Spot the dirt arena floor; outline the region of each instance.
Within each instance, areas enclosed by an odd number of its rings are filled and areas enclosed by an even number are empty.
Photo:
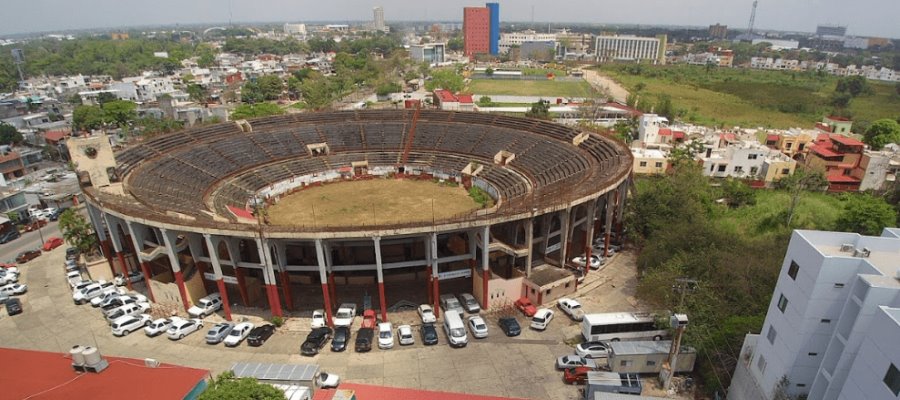
[[[446,218],[463,215],[480,207],[462,187],[444,185],[428,181],[386,179],[377,179],[332,183],[303,190],[280,199],[277,204],[270,206],[268,210],[270,225],[316,226],[366,226],[439,220]]]

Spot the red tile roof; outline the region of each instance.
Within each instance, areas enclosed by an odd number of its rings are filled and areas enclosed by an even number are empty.
[[[57,142],[69,135],[67,131],[49,131],[44,133],[44,139],[50,141]]]
[[[473,104],[473,98],[471,94],[461,94],[457,96],[458,100],[461,104]]]
[[[438,98],[441,102],[457,102],[458,98],[449,91],[441,89],[438,89],[433,92]]]
[[[833,116],[829,116],[826,118],[830,120],[837,121],[849,122],[852,121],[848,118],[837,116],[835,116],[831,115]]]
[[[685,132],[679,131],[675,131],[673,137],[673,138],[677,140],[680,139],[684,139],[686,135]]]
[[[516,400],[517,398],[490,396],[422,390],[414,389],[386,387],[373,385],[350,383],[341,383],[340,389],[354,391],[357,399],[364,400],[421,400],[425,399],[432,400]],[[316,391],[313,400],[331,400],[337,390],[333,389],[321,389]]]
[[[859,179],[851,176],[843,175],[828,175],[827,178],[828,182],[835,183],[859,183],[860,181]]]
[[[8,153],[4,155],[5,154],[0,154],[0,163],[1,163],[12,160],[21,158],[19,154],[16,152],[12,151]]]
[[[110,365],[100,373],[76,373],[71,365],[71,359],[68,354],[4,348],[0,348],[0,358],[7,367],[0,376],[0,383],[3,398],[14,399],[79,399],[88,398],[93,400],[146,399],[150,400],[163,399],[181,399],[198,386],[209,375],[209,371],[166,364],[162,364],[157,368],[146,367],[143,360],[126,358],[103,356]]]
[[[842,144],[848,146],[864,146],[864,143],[858,140],[848,137],[840,135],[831,135],[831,140]]]
[[[660,130],[659,128],[658,134],[662,136],[671,136],[672,134],[672,130],[668,128],[661,128]]]
[[[842,154],[837,153],[825,146],[821,145],[812,145],[814,146],[809,146],[809,150],[823,157],[832,157],[841,156]]]
[[[770,134],[766,136],[766,141],[776,141],[780,139],[780,136],[776,134]]]
[[[238,218],[248,219],[254,221],[256,220],[251,211],[239,207],[235,207],[228,204],[227,209]]]

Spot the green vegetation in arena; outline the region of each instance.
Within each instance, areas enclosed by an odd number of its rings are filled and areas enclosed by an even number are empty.
[[[573,81],[542,80],[540,81],[503,79],[505,80],[477,79],[471,81],[465,91],[477,94],[490,95],[540,96],[555,97],[592,97],[592,88],[585,80]]]
[[[601,67],[602,72],[625,86],[632,94],[639,107],[648,110],[659,102],[660,96],[669,96],[674,106],[674,115],[686,121],[706,125],[780,128],[809,127],[825,115],[836,111],[852,117],[862,127],[880,118],[897,118],[900,107],[900,97],[894,84],[867,81],[871,91],[852,98],[845,109],[835,108],[835,92],[839,79],[823,73],[780,71],[764,71],[739,68],[721,68],[686,65],[658,66],[627,64],[608,64]]]

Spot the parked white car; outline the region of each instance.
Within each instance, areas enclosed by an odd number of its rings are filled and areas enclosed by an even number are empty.
[[[248,322],[244,322],[235,326],[222,342],[228,347],[234,347],[239,345],[249,334],[252,329],[253,331],[254,325]]]
[[[167,337],[171,340],[179,340],[192,333],[197,331],[203,327],[202,319],[188,319],[190,320],[180,319],[173,322],[166,331]]]
[[[83,304],[97,297],[113,292],[117,291],[117,289],[113,283],[107,283],[100,283],[86,287],[80,291],[73,294],[73,301],[77,304]]]
[[[566,298],[560,298],[558,301],[558,307],[566,314],[575,321],[579,321],[583,320],[584,315],[584,311],[581,305],[578,301],[572,299]]]
[[[324,311],[320,309],[313,311],[311,322],[311,328],[313,329],[320,328],[326,326],[326,318]]]
[[[398,327],[397,335],[399,340],[400,345],[411,345],[415,343],[415,340],[413,335],[411,325],[402,325]]]
[[[537,311],[532,318],[531,327],[537,330],[545,330],[553,318],[554,314],[552,310],[546,308],[542,308],[537,310]]]
[[[67,282],[68,282],[71,288],[73,288],[79,283],[83,281],[80,271],[69,271],[66,275]]]
[[[595,255],[591,255],[590,260],[590,269],[594,270],[599,269],[601,265],[605,264],[605,259],[599,256]],[[579,256],[572,259],[571,262],[576,265],[580,267],[584,267],[586,263],[586,258],[583,256]]]
[[[8,284],[4,286],[0,287],[0,293],[10,296],[23,294],[27,292],[27,285],[23,284],[15,283],[11,283],[13,284]]]
[[[4,285],[18,282],[19,274],[12,272],[8,272],[4,269],[0,269],[0,285]]]
[[[427,304],[423,304],[418,307],[418,313],[423,323],[427,324],[431,323],[435,323],[437,319],[434,313],[432,306]]]
[[[106,318],[109,323],[111,323],[117,319],[125,316],[136,315],[146,313],[150,310],[150,303],[130,303],[114,309],[107,314]]]
[[[174,320],[181,320],[181,318],[175,317],[171,318],[163,318],[157,319],[151,322],[144,328],[145,334],[149,337],[154,337],[159,335],[165,332],[170,327]]]
[[[223,306],[221,296],[219,293],[213,293],[202,298],[193,306],[189,308],[188,313],[191,317],[200,318],[210,315],[219,310]]]
[[[472,333],[475,338],[484,338],[488,337],[488,327],[482,317],[476,315],[468,317],[468,325],[469,329]]]
[[[125,336],[134,331],[148,325],[151,321],[151,317],[147,314],[141,314],[139,315],[125,316],[115,320],[111,326],[112,334],[116,336]]]
[[[393,348],[394,344],[394,338],[392,324],[389,322],[383,322],[378,324],[378,342],[379,348],[384,349],[388,349]]]
[[[576,347],[576,355],[585,358],[606,358],[609,354],[609,345],[604,342],[598,341],[587,342],[579,343]]]
[[[356,304],[352,303],[342,303],[335,314],[333,322],[336,327],[343,326],[351,326],[356,315]]]
[[[125,291],[120,289],[108,292],[96,297],[92,298],[90,301],[91,306],[96,308],[113,298],[119,297],[124,295]]]
[[[121,273],[116,275],[114,279],[115,286],[122,286],[126,285],[126,279],[132,283],[138,282],[143,280],[143,276],[142,272],[138,271],[132,271],[127,274],[127,278],[123,275]]]
[[[316,378],[316,383],[318,387],[323,388],[337,388],[340,382],[339,376],[331,373],[321,372]]]

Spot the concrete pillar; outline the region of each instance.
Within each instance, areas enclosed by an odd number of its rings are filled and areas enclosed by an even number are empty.
[[[110,247],[109,240],[106,233],[105,223],[102,212],[87,202],[86,209],[88,212],[88,216],[95,233],[98,237],[98,240],[101,246],[101,250],[107,261],[113,275],[116,274],[112,257],[112,253]]]
[[[123,275],[126,276],[126,286],[131,292],[133,289],[130,279],[127,279],[128,269],[124,257],[124,245],[116,227],[119,225],[109,223],[111,218],[106,213],[100,213],[106,224],[111,242],[116,253],[120,264]],[[115,276],[115,271],[113,268],[113,272]]]
[[[534,217],[529,217],[531,218],[526,219],[525,230],[526,228],[526,247],[528,250],[526,257],[526,277],[530,277],[532,267],[533,259],[533,223]]]
[[[334,277],[332,251],[331,247],[328,243],[323,241],[322,243],[327,267],[329,287],[331,303],[332,308],[338,308],[338,299],[336,293],[336,285]]]
[[[280,277],[282,284],[283,295],[285,298],[285,304],[288,310],[294,310],[291,285],[290,275],[288,271],[282,270],[280,273]]]
[[[225,239],[226,248],[229,254],[230,261],[231,261],[237,282],[240,296],[241,296],[242,303],[245,307],[249,307],[249,298],[244,277],[244,270],[238,266],[240,260],[240,256],[236,242],[231,238]]]
[[[140,254],[143,247],[141,243],[143,240],[142,235],[137,234],[131,221],[126,221],[127,228],[132,239],[132,243],[135,256],[141,267],[142,272],[144,275],[148,295],[151,301],[155,302],[155,298],[153,294],[151,282],[152,276],[149,267],[146,262],[142,259]]]
[[[167,252],[176,282],[185,311],[187,311],[190,307],[190,303],[184,283],[184,278],[181,270],[176,247],[177,245],[177,235],[173,232],[160,228],[164,244],[166,248]]]
[[[331,301],[329,297],[329,293],[326,268],[326,262],[324,254],[323,244],[321,239],[316,239],[315,243],[316,247],[317,258],[319,269],[320,279],[323,295],[323,304],[326,316],[326,321],[329,326],[333,327],[332,314],[332,308]]]
[[[489,300],[488,296],[489,290],[489,279],[490,275],[489,266],[489,257],[490,225],[483,227],[481,236],[482,238],[482,244],[481,248],[482,254],[482,281],[483,285],[482,300],[482,309],[486,311],[489,309]]]
[[[433,300],[433,305],[435,316],[440,318],[440,308],[439,299],[440,295],[439,286],[439,267],[437,261],[437,237],[436,233],[430,233],[428,237],[428,248],[427,255],[432,266]]]
[[[587,208],[586,218],[584,222],[585,240],[584,251],[586,259],[584,274],[586,278],[590,268],[590,261],[592,254],[592,245],[594,225],[593,221],[595,214],[596,200],[593,200]],[[576,289],[577,287],[577,279],[576,281]]]
[[[289,311],[294,309],[293,304],[290,275],[286,268],[286,245],[278,241],[273,241],[272,245],[275,253],[275,260],[274,260],[278,267],[277,269],[280,275],[279,278],[281,282],[285,305]]]
[[[617,229],[619,236],[620,240],[624,240],[623,234],[624,228],[624,215],[628,189],[630,181],[627,179],[619,186],[618,197],[617,212],[618,216],[617,220],[618,222]]]
[[[229,299],[226,287],[224,281],[217,249],[218,249],[217,245],[218,241],[213,242],[211,235],[207,234],[203,234],[209,254],[210,261],[218,290],[223,302],[223,309],[226,320],[231,321],[232,318]]]
[[[548,256],[549,240],[550,230],[550,226],[552,222],[552,215],[548,213],[541,216],[542,220],[542,232],[543,241],[541,254],[544,259]]]
[[[569,232],[571,209],[567,208],[561,212],[560,220],[561,224],[560,229],[560,239],[559,262],[559,266],[562,267],[566,265],[567,257],[567,250],[569,238]]]
[[[381,250],[380,243],[381,238],[376,236],[377,237],[373,237],[375,256],[379,297],[381,315],[382,321],[386,322],[388,321],[386,311],[386,300],[385,296],[383,271]]]
[[[604,253],[603,257],[608,257],[608,251],[611,235],[614,204],[614,198],[615,192],[607,192],[605,204],[606,203],[604,235],[605,236]]]
[[[256,239],[257,246],[265,284],[267,297],[272,315],[280,317],[284,315],[283,314],[276,284],[273,265],[271,261],[271,252],[268,245],[268,241],[263,239]]]

